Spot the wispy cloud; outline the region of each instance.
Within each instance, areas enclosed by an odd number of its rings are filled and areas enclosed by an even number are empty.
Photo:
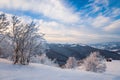
[[[90,9],[92,14],[93,13],[94,13],[103,9],[103,8],[107,8],[109,4],[109,1],[107,0],[89,0],[89,3],[91,4],[87,4],[85,7]]]
[[[53,19],[58,20],[62,22],[73,23],[78,22],[79,20],[77,13],[74,13],[71,9],[67,9],[62,3],[60,0],[34,0],[36,1],[32,0],[4,0],[0,1],[0,8],[9,9],[21,10],[26,11],[31,11],[42,14],[47,17]]]
[[[100,28],[98,29],[102,28],[101,29],[112,22],[112,19],[109,17],[105,16],[101,14],[99,15],[98,15],[94,17],[89,16],[85,17],[82,17],[82,19],[83,19],[81,23],[78,24],[81,24],[78,26],[80,26],[83,25],[81,26],[86,26],[86,28],[91,28],[89,27],[94,28]]]

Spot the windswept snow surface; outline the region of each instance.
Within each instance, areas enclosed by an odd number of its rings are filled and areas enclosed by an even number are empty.
[[[78,70],[66,69],[62,69],[54,67],[47,66],[45,65],[32,63],[29,65],[23,66],[25,65],[13,65],[12,62],[9,61],[4,59],[0,59],[0,80],[120,80],[120,70],[119,65],[120,67],[120,61],[107,62],[107,71],[104,73],[97,73],[84,71]]]

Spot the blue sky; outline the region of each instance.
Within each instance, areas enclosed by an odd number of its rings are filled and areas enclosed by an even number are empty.
[[[0,11],[3,12],[10,14],[16,15],[24,18],[27,20],[31,19],[37,22],[40,26],[40,32],[45,33],[45,38],[48,42],[67,43],[92,43],[114,41],[120,41],[120,0],[4,0],[0,1]]]

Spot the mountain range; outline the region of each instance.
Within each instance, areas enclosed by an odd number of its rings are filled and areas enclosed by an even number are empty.
[[[78,60],[81,60],[85,58],[91,54],[93,52],[99,52],[100,54],[101,55],[106,58],[111,58],[115,60],[120,60],[120,54],[119,54],[116,52],[111,51],[107,50],[100,49],[86,45],[76,44],[48,44],[49,48],[49,49],[46,54],[49,58],[57,60],[55,61],[61,65],[64,65],[65,64],[67,59],[70,57],[74,57]]]

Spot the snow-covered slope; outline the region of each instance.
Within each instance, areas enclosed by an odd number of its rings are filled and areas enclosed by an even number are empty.
[[[97,73],[89,72],[78,70],[62,69],[54,67],[52,67],[40,64],[31,63],[31,64],[26,66],[22,65],[13,65],[12,62],[9,61],[4,59],[0,59],[0,80],[120,80],[120,70],[119,65],[120,67],[120,61],[115,61],[108,63],[107,62],[107,67],[108,67],[106,72],[104,73]]]

